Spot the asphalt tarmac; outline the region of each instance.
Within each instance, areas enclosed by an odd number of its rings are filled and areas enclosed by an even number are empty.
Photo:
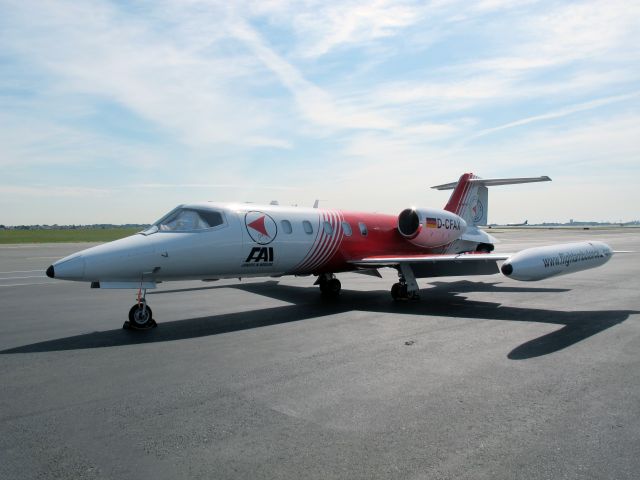
[[[637,479],[640,465],[640,254],[619,254],[602,268],[533,283],[516,282],[499,275],[469,278],[421,279],[421,301],[395,304],[388,293],[396,272],[386,271],[383,279],[353,274],[341,274],[343,293],[335,302],[321,299],[312,277],[238,281],[167,283],[148,296],[159,328],[143,333],[120,329],[136,293],[126,290],[90,290],[88,285],[47,279],[43,270],[55,260],[89,244],[0,246],[0,479],[47,478],[172,479],[189,478],[216,479]],[[640,251],[640,229],[596,230],[510,230],[495,234],[502,240],[496,251],[515,251],[530,246],[594,238],[608,242],[614,249]]]

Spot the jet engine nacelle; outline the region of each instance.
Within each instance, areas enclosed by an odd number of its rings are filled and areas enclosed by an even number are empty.
[[[526,249],[513,255],[506,260],[501,267],[502,273],[512,279],[524,281],[535,281],[554,276],[576,272],[600,266],[607,262],[611,257],[614,251],[604,242],[593,241],[591,242],[583,242],[562,244]]]
[[[398,230],[400,234],[414,244],[423,247],[436,247],[448,244],[456,240],[465,232],[467,225],[465,221],[460,217],[446,210],[417,208],[410,208],[402,211],[398,218]]]

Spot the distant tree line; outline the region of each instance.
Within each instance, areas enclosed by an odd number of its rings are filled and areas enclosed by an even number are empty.
[[[147,224],[123,224],[119,225],[111,224],[102,224],[80,225],[60,225],[56,224],[50,225],[46,224],[40,225],[25,225],[7,226],[0,224],[0,230],[77,230],[100,229],[129,228],[135,228],[146,229],[151,225]]]

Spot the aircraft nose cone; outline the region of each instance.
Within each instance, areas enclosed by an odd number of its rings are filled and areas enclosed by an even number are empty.
[[[85,259],[81,256],[74,256],[55,263],[52,267],[52,274],[56,273],[54,278],[68,280],[84,280],[85,264]]]
[[[56,277],[55,276],[54,268],[53,265],[50,265],[47,269],[45,273],[46,273],[47,277],[52,278]]]

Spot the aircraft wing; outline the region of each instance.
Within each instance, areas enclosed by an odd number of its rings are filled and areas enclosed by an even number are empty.
[[[505,260],[513,254],[473,253],[463,253],[459,254],[437,254],[393,256],[389,255],[368,257],[350,261],[354,266],[372,268],[395,267],[405,264],[411,266],[416,278],[443,276],[482,275],[491,275],[499,272],[497,262]]]

